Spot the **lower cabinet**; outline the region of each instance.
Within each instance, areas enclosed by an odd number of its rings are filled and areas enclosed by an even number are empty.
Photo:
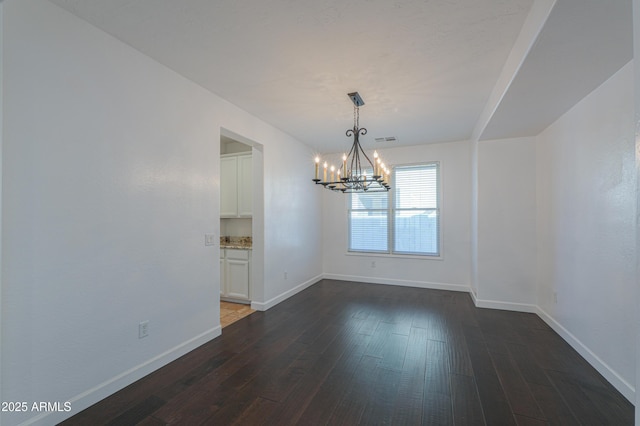
[[[220,249],[221,257],[220,261],[221,271],[221,297],[235,300],[250,301],[250,250],[230,249]]]

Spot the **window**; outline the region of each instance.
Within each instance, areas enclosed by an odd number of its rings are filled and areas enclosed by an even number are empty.
[[[389,240],[388,235],[388,225],[389,221],[388,208],[388,192],[378,192],[374,193],[351,193],[349,216],[349,251],[357,251],[389,253],[388,244]]]
[[[394,167],[391,192],[373,193],[357,193],[351,194],[349,205],[349,251],[434,256],[440,256],[440,218],[439,163],[434,162],[425,164]]]

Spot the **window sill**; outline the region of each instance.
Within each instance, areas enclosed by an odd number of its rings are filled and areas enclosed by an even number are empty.
[[[347,256],[368,257],[386,258],[399,259],[424,260],[430,260],[441,261],[445,259],[442,255],[438,256],[417,255],[403,254],[397,254],[360,252],[354,252],[348,251],[345,253]]]

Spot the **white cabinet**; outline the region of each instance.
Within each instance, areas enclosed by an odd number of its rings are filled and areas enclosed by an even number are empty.
[[[252,155],[242,155],[237,158],[238,164],[237,162],[238,171],[237,175],[238,199],[238,216],[243,217],[252,217]]]
[[[224,218],[245,217],[252,217],[252,158],[251,154],[232,154],[221,156],[220,163],[220,216]]]
[[[237,195],[237,157],[233,156],[234,157],[221,157],[220,162],[220,213],[221,217],[236,217],[238,212],[237,207],[238,198]]]
[[[236,300],[250,300],[250,250],[228,249],[221,249],[221,297]]]

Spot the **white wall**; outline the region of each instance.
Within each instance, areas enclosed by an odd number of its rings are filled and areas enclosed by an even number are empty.
[[[326,190],[318,186],[316,191],[324,193],[323,218],[324,271],[326,277],[348,280],[469,291],[470,250],[470,203],[471,199],[470,146],[467,141],[379,150],[381,156],[389,165],[398,165],[434,161],[440,161],[443,197],[441,213],[442,221],[442,260],[395,256],[352,254],[347,253],[348,241],[347,195]],[[312,176],[313,170],[310,165],[307,175]],[[375,269],[371,264],[375,260]]]
[[[633,65],[629,63],[537,137],[537,155],[538,303],[543,317],[625,395],[632,401],[635,379],[635,341],[628,336],[636,336],[636,325],[632,319],[636,317],[637,304],[636,255],[636,173],[634,161],[633,80]]]
[[[478,285],[478,207],[478,193],[479,189],[478,184],[479,141],[473,139],[469,141],[470,145],[470,163],[469,167],[471,171],[471,200],[470,204],[471,208],[470,215],[470,265],[469,278],[471,294],[475,302],[477,301]]]
[[[536,204],[535,189],[536,181],[535,138],[520,138],[491,141],[482,141],[478,143],[478,265],[477,302],[478,306],[513,310],[534,311],[536,303]]]
[[[219,137],[223,127],[264,145],[264,217],[269,226],[262,238],[266,279],[258,303],[309,283],[321,274],[320,248],[304,246],[303,241],[320,240],[320,196],[297,186],[309,176],[300,169],[280,167],[282,160],[297,163],[310,161],[312,151],[289,136],[242,111],[45,0],[7,0],[2,3],[3,85],[2,182],[1,394],[4,401],[72,401],[72,412],[38,417],[38,413],[2,414],[3,426],[39,418],[40,424],[51,424],[69,416],[219,334],[219,276],[218,247],[204,247],[204,233],[219,233]],[[138,322],[149,319],[150,336],[138,340]],[[275,272],[288,267],[288,281],[278,280]],[[297,197],[297,203],[289,203],[285,193]],[[294,258],[284,255],[296,247]]]
[[[273,140],[279,143],[265,146],[264,156],[265,172],[265,213],[264,218],[265,260],[264,269],[265,285],[264,306],[251,304],[259,309],[267,309],[293,293],[317,282],[322,276],[322,247],[309,242],[322,240],[322,216],[321,195],[314,191],[309,172],[313,162],[313,156],[310,150],[290,137],[275,135]],[[254,218],[254,231],[256,226]]]

